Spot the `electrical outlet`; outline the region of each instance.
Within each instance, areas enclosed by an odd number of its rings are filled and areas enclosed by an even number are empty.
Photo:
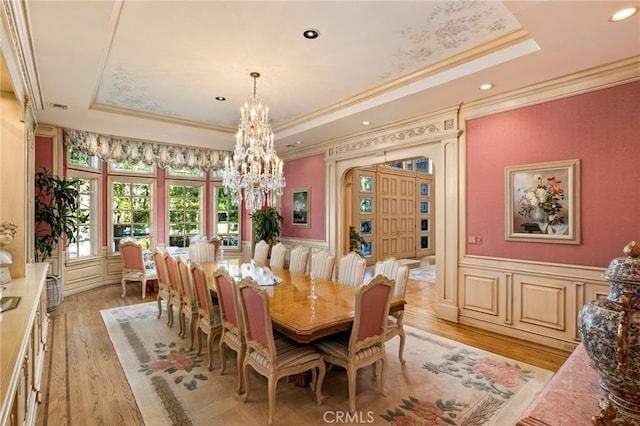
[[[471,244],[476,244],[476,236],[469,236],[468,239],[468,243]]]
[[[481,245],[483,241],[483,237],[480,235],[475,237],[476,243],[477,244]]]

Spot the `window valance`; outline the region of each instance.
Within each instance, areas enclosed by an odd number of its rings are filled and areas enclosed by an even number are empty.
[[[126,160],[132,163],[144,162],[149,165],[155,164],[159,167],[164,168],[169,166],[177,169],[184,168],[208,170],[217,170],[224,167],[224,160],[226,156],[232,157],[232,152],[228,151],[189,147],[134,140],[126,140],[103,135],[93,132],[70,129],[63,129],[63,138],[64,144],[86,155],[96,156],[102,160],[110,160],[118,162]]]

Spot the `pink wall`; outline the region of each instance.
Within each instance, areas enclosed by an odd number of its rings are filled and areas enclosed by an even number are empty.
[[[473,255],[531,260],[567,264],[606,267],[612,258],[622,256],[622,249],[629,241],[640,239],[640,149],[638,145],[640,132],[640,81],[607,89],[471,120],[466,123],[467,157],[467,235],[482,235],[482,245],[467,245],[467,253]],[[581,159],[581,245],[505,241],[505,167],[571,159]]]
[[[52,168],[53,164],[53,138],[49,137],[35,136],[35,155],[34,164],[36,173],[42,171],[42,167]]]
[[[312,156],[286,162],[283,167],[286,180],[286,185],[282,199],[282,213],[284,220],[282,236],[287,237],[323,240],[325,239],[325,167],[323,153]],[[305,228],[292,227],[292,191],[300,188],[309,188],[311,200],[310,205],[310,228]]]

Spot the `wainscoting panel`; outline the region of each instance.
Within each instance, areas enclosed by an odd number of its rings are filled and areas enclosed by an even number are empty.
[[[558,265],[536,262],[514,261],[468,256],[460,262],[458,272],[458,290],[459,322],[515,337],[567,350],[573,350],[579,342],[579,335],[577,331],[577,314],[583,305],[597,298],[606,297],[609,293],[609,283],[601,277],[604,268]]]
[[[501,314],[499,307],[499,284],[498,277],[494,277],[475,273],[465,273],[461,275],[462,277],[461,309],[465,312],[472,311],[481,314],[486,314],[495,318]]]

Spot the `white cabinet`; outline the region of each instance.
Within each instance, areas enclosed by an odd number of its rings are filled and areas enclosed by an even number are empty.
[[[18,307],[12,310],[0,313],[0,395],[1,399],[0,426],[34,425],[37,417],[37,405],[42,401],[41,388],[41,379],[46,347],[48,316],[47,312],[45,279],[48,265],[41,263],[28,266],[25,278],[14,279],[12,283],[5,285],[6,289],[2,297],[17,296],[21,298]]]

